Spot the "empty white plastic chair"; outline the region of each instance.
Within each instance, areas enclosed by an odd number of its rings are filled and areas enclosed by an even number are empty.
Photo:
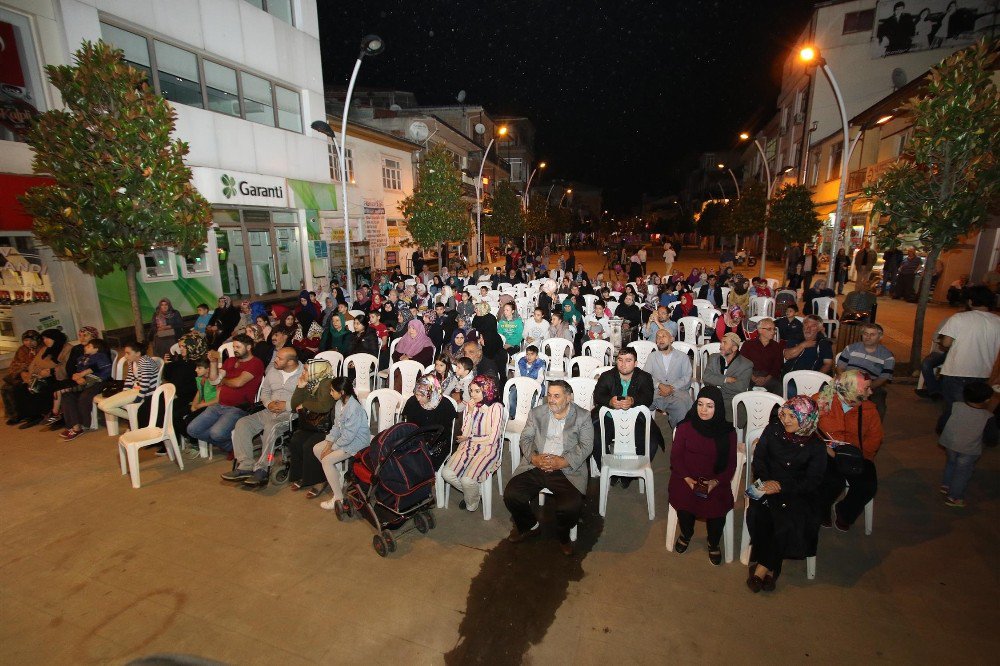
[[[173,384],[166,384],[157,388],[150,398],[153,402],[151,408],[149,426],[133,429],[119,437],[118,444],[120,465],[122,475],[130,474],[133,488],[140,489],[140,478],[138,452],[140,448],[165,443],[169,458],[177,463],[180,469],[185,469],[175,433],[173,429],[172,410],[176,390]],[[161,397],[164,404],[163,409],[163,428],[156,425],[159,419]]]
[[[550,378],[556,378],[565,376],[566,372],[566,359],[573,357],[573,346],[571,342],[562,338],[549,338],[542,342],[540,352],[547,357],[546,375]]]
[[[342,375],[346,376],[351,368],[355,370],[354,386],[356,395],[363,400],[375,387],[377,375],[378,359],[373,355],[365,353],[356,353],[345,358],[342,365]]]
[[[569,360],[568,364],[567,377],[591,377],[596,369],[604,365],[602,361],[589,356],[579,356]]]
[[[698,317],[691,316],[681,317],[678,323],[678,337],[680,341],[695,345],[700,344],[705,328],[705,322]]]
[[[376,389],[367,395],[364,403],[370,426],[374,422],[375,429],[372,437],[395,424],[399,419],[404,403],[404,398],[400,393],[391,388]]]
[[[331,350],[323,351],[316,354],[315,358],[328,361],[332,368],[332,376],[341,376],[341,369],[343,365],[344,357],[339,351]]]
[[[593,396],[596,385],[596,380],[588,376],[570,378],[566,380],[573,389],[573,399],[574,403],[589,411],[593,409]]]
[[[600,408],[599,419],[601,438],[595,445],[601,445],[608,440],[606,417],[611,419],[614,430],[614,440],[612,453],[602,453],[599,504],[599,512],[602,517],[606,515],[607,499],[611,476],[640,478],[640,492],[646,494],[648,516],[650,521],[655,518],[654,492],[654,481],[650,460],[652,415],[648,408],[640,405],[627,410]],[[644,430],[645,452],[639,455],[636,450],[635,432],[636,418],[644,416]]]
[[[796,395],[800,395],[811,396],[818,392],[828,383],[832,380],[830,376],[816,371],[808,370],[798,370],[787,373],[782,380],[783,391],[783,395],[787,400],[789,396],[789,385],[794,381],[796,389]]]
[[[528,377],[517,377],[510,380],[504,388],[503,402],[505,413],[509,418],[513,406],[514,416],[507,421],[504,436],[505,442],[509,442],[512,474],[520,462],[520,436],[526,424],[530,410],[536,406],[542,397],[542,385],[537,381]],[[511,403],[516,399],[516,405]],[[514,396],[516,388],[516,398]]]
[[[832,320],[837,318],[837,303],[835,299],[830,297],[817,297],[812,300],[812,313],[805,314],[816,314],[825,320]]]
[[[775,307],[775,299],[768,297],[753,297],[750,302],[750,316],[770,317],[774,317]]]
[[[584,356],[590,356],[596,359],[603,365],[611,364],[613,360],[613,347],[610,341],[604,340],[588,340],[582,344],[581,353]]]
[[[389,388],[395,388],[395,383],[398,375],[401,387],[399,391],[402,396],[406,398],[413,394],[417,380],[423,371],[424,366],[417,361],[411,360],[405,360],[391,363],[388,369],[389,383]]]
[[[635,350],[637,355],[637,364],[639,368],[644,368],[646,362],[651,353],[656,350],[656,344],[651,341],[635,341],[628,344],[627,346]]]

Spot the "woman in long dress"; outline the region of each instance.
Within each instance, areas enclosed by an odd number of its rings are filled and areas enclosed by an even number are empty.
[[[496,382],[491,376],[479,375],[473,379],[469,391],[470,397],[463,412],[462,431],[457,440],[457,449],[442,469],[442,478],[465,495],[459,506],[471,512],[477,511],[480,504],[480,484],[501,465],[502,448],[501,443],[503,407],[499,399],[499,390]]]

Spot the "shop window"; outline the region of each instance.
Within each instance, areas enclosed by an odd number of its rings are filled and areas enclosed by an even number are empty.
[[[383,158],[382,170],[383,186],[386,190],[400,191],[402,189],[401,178],[401,165],[400,161],[388,158]]]
[[[199,108],[203,108],[203,102],[197,57],[192,53],[159,41],[154,41],[154,46],[160,91],[161,95],[169,101]]]
[[[237,117],[241,116],[236,70],[216,63],[206,59],[204,63],[205,83],[208,109],[214,111]]]
[[[290,90],[276,86],[275,91],[278,113],[278,126],[282,128],[297,132],[302,132],[302,122],[300,106],[300,98],[298,94]]]
[[[155,248],[140,256],[142,269],[141,273],[142,281],[146,283],[172,280],[176,279],[176,264],[174,252],[167,248]]]

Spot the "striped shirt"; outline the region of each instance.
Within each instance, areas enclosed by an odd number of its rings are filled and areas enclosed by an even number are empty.
[[[860,369],[869,374],[872,379],[885,378],[891,380],[894,373],[895,359],[892,353],[883,345],[879,344],[874,352],[869,353],[865,348],[863,342],[857,342],[851,344],[843,350],[838,366],[842,369]]]
[[[125,386],[128,388],[137,386],[140,391],[140,397],[143,398],[150,396],[157,389],[157,383],[160,367],[159,363],[151,357],[143,355],[136,362],[128,364],[128,371],[125,378]]]

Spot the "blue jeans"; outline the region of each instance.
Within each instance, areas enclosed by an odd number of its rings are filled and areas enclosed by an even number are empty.
[[[964,400],[963,393],[966,384],[976,381],[988,381],[987,378],[977,377],[967,377],[942,375],[940,384],[940,388],[945,404],[944,411],[938,421],[936,431],[939,435],[943,430],[945,425],[951,413],[951,405],[955,402],[960,402]]]
[[[239,419],[246,415],[245,411],[236,407],[226,406],[216,404],[208,407],[188,424],[187,432],[189,437],[207,442],[227,452],[232,451],[232,433],[236,423]]]
[[[965,491],[974,471],[976,462],[981,455],[959,453],[946,448],[947,460],[941,483],[949,489],[948,496],[953,499],[964,499]]]

